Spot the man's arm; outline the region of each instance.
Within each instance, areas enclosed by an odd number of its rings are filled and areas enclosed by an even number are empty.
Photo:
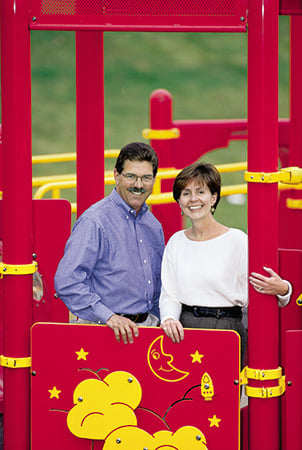
[[[93,290],[91,278],[97,261],[101,257],[104,250],[104,242],[102,242],[100,230],[94,223],[88,220],[83,220],[76,224],[66,245],[64,255],[59,264],[57,270],[55,277],[55,289],[59,296],[73,314],[84,319],[98,323],[105,323],[113,315],[113,311],[103,304],[100,295]]]

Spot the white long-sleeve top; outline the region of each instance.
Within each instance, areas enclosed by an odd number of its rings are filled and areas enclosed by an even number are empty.
[[[247,278],[248,252],[247,235],[239,229],[230,228],[227,232],[213,239],[206,241],[192,241],[186,237],[184,230],[175,233],[169,240],[165,249],[162,264],[162,288],[159,302],[161,319],[162,322],[169,318],[179,319],[181,313],[182,303],[190,306],[221,307],[246,306],[248,301],[248,285]],[[280,306],[285,306],[289,301],[291,292],[282,297],[278,297]]]

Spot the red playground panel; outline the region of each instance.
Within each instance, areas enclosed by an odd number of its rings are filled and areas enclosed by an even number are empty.
[[[113,332],[108,327],[95,325],[53,324],[39,323],[32,327],[32,450],[68,450],[123,449],[127,450],[169,448],[177,450],[206,450],[222,448],[226,450],[239,449],[239,399],[240,337],[236,332],[216,330],[185,330],[185,340],[179,344],[174,344],[165,336],[160,328],[140,328],[140,334],[133,344],[116,343]]]
[[[30,25],[31,29],[75,29],[111,31],[218,31],[245,32],[247,23],[247,0],[224,0],[220,1],[214,0],[201,1],[191,0],[107,0],[72,0],[68,1],[50,0],[31,0],[30,5],[31,20]]]

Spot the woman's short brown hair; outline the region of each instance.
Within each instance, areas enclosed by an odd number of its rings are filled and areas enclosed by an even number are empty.
[[[202,162],[198,162],[184,168],[177,176],[175,179],[173,187],[173,195],[174,199],[178,202],[182,191],[187,185],[191,181],[195,179],[206,185],[209,188],[212,195],[217,194],[217,198],[215,203],[213,206],[215,210],[220,200],[221,182],[221,178],[219,173],[215,166],[211,164]]]

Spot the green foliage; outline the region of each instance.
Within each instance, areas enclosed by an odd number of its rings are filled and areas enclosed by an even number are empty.
[[[142,140],[141,130],[149,126],[149,96],[154,89],[163,88],[169,90],[173,96],[174,119],[204,119],[247,118],[247,34],[232,33],[104,33],[105,82],[105,148],[121,148],[125,143],[135,140]],[[37,155],[65,152],[74,152],[76,144],[75,103],[75,32],[34,31],[31,38],[32,65],[33,153]],[[280,89],[279,98],[280,117],[288,117],[288,72],[289,22],[287,17],[280,17]],[[246,205],[231,205],[224,198],[216,213],[218,219],[229,225],[246,229]],[[228,149],[219,149],[207,155],[204,159],[216,164],[245,160],[246,156],[246,142],[233,142]],[[34,166],[34,175],[58,174],[75,172],[75,165],[70,163],[39,165]],[[243,183],[243,173],[223,176],[223,182],[228,184]],[[111,168],[112,161],[105,164]]]

